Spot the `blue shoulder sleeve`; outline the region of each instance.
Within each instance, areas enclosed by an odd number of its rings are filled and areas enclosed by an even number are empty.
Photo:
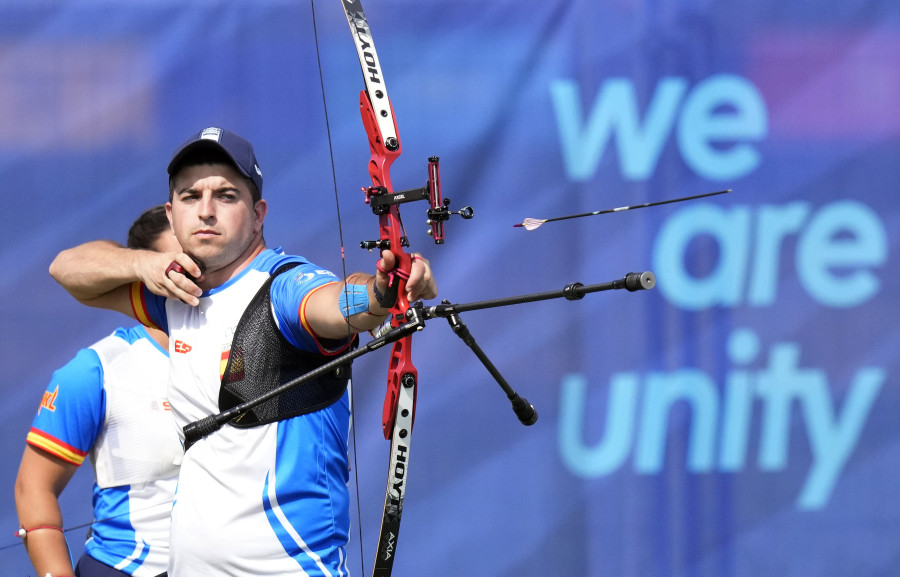
[[[336,275],[311,263],[304,262],[295,268],[278,276],[272,283],[270,292],[273,310],[281,332],[291,344],[302,350],[326,353],[335,352],[334,343],[324,342],[311,333],[303,314],[304,301],[314,290],[324,285],[338,281]],[[342,348],[343,343],[337,349]]]
[[[97,353],[90,349],[83,349],[66,365],[54,372],[49,385],[44,393],[38,412],[33,421],[28,443],[76,464],[80,464],[93,445],[102,427],[105,417],[105,393],[103,387],[103,369]]]

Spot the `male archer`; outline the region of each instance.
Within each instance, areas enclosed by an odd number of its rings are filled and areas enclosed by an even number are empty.
[[[50,266],[51,275],[81,303],[122,312],[169,334],[171,364],[169,398],[179,428],[237,404],[248,393],[264,388],[247,374],[276,374],[282,382],[312,369],[351,347],[355,334],[373,329],[385,320],[393,303],[390,289],[396,258],[384,250],[375,275],[354,272],[343,283],[332,273],[300,257],[266,248],[262,230],[268,206],[262,196],[262,174],[250,143],[230,131],[213,126],[198,132],[177,148],[168,167],[170,192],[166,213],[183,252],[163,254],[131,250],[107,241],[92,242],[61,252]],[[346,545],[349,539],[347,436],[351,419],[345,374],[334,374],[303,385],[301,393],[281,396],[196,443],[185,453],[172,520],[169,574],[174,576],[215,575],[313,576],[346,574]],[[435,298],[437,290],[428,261],[415,254],[406,284],[408,300]]]

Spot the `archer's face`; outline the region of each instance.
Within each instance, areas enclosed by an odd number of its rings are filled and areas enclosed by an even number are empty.
[[[253,203],[248,184],[235,168],[227,164],[188,166],[177,173],[174,181],[174,192],[172,200],[167,209],[175,234],[184,251],[203,264],[205,274],[209,275],[219,271],[227,272],[226,278],[251,260],[262,243],[262,227],[267,205],[264,200]]]

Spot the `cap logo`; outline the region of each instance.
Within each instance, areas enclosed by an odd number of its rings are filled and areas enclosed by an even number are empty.
[[[199,139],[213,140],[217,142],[219,141],[222,133],[222,129],[214,127],[210,127],[203,130],[200,134]]]

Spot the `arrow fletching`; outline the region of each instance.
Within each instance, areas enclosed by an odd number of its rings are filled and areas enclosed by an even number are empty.
[[[514,227],[523,227],[527,230],[533,230],[541,226],[547,220],[535,219],[531,218],[527,218],[520,224],[515,224]]]

